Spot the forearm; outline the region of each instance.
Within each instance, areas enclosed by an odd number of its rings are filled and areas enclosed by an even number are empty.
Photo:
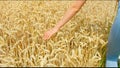
[[[61,20],[57,23],[55,27],[59,29],[71,19],[77,12],[76,10],[71,10],[73,9],[69,8]]]
[[[85,1],[77,1],[74,3],[73,4],[67,11],[61,20],[56,24],[55,28],[59,29],[71,19],[79,10],[83,5]]]

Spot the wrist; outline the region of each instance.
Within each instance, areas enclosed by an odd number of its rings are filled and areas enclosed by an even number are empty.
[[[58,31],[60,28],[57,26],[55,26],[54,29]]]

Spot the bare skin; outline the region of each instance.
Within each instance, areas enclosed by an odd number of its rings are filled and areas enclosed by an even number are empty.
[[[78,0],[80,1],[76,0],[66,12],[62,19],[59,21],[58,22],[53,28],[49,30],[44,33],[43,39],[46,40],[50,39],[52,35],[53,36],[56,32],[58,32],[60,28],[66,24],[74,15],[78,12],[86,1],[87,0]]]
[[[76,14],[81,8],[86,1],[87,0],[78,0],[74,1],[74,2],[71,6],[66,12],[61,20],[59,21],[58,22],[53,28],[49,30],[44,33],[43,39],[46,40],[51,39],[49,38],[55,34],[55,33],[59,31],[59,29],[63,26]],[[119,1],[117,0],[116,0],[117,2]]]

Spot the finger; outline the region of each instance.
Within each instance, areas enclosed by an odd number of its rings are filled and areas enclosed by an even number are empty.
[[[43,39],[44,40],[46,40],[47,36],[47,34],[44,34]]]
[[[50,35],[46,38],[49,39],[51,38],[51,35]]]
[[[50,39],[49,38],[49,35],[46,34],[43,39],[46,40]]]
[[[46,38],[47,41],[50,37],[49,34]]]
[[[50,34],[46,36],[46,40],[50,39],[51,35]]]

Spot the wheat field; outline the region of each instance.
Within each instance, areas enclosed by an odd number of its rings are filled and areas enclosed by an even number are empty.
[[[55,34],[52,38],[46,41],[42,38],[45,31],[49,30],[51,28],[61,19],[65,12],[73,1],[65,0],[67,1],[59,1],[55,0],[51,1],[47,0],[42,0],[40,1],[0,1],[0,67],[10,66],[23,67],[29,66],[38,67],[51,67],[49,66],[56,67],[83,67],[92,66],[97,67],[104,66],[105,57],[106,51],[106,46],[108,42],[108,37],[110,29],[111,26],[114,20],[117,10],[117,5],[116,1],[108,1],[110,0],[102,1],[87,1],[78,13],[66,24],[62,27],[60,31]]]

